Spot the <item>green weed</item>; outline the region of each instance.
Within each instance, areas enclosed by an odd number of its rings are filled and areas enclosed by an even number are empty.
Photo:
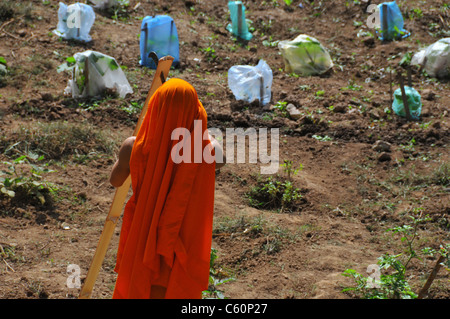
[[[37,123],[30,126],[24,127],[12,132],[7,140],[6,137],[0,138],[0,145],[4,150],[6,155],[17,153],[22,154],[30,151],[39,155],[43,155],[48,159],[56,160],[69,159],[83,155],[93,154],[92,152],[100,153],[105,156],[112,156],[116,148],[116,142],[113,137],[100,130],[93,125],[86,123],[74,123],[63,121],[56,121],[48,123]]]
[[[428,247],[418,250],[416,243],[418,236],[418,230],[420,226],[431,220],[428,215],[424,215],[422,208],[415,208],[410,216],[411,223],[387,229],[386,231],[391,232],[394,236],[399,235],[401,241],[404,247],[404,251],[399,254],[390,254],[386,253],[379,257],[377,264],[379,272],[375,277],[366,277],[352,269],[346,269],[342,275],[354,279],[355,286],[343,288],[343,292],[352,292],[357,296],[363,299],[414,299],[418,297],[409,284],[408,280],[411,276],[409,274],[409,268],[410,262],[414,259],[421,259],[437,252]],[[443,249],[438,253],[445,254],[448,264],[448,250]]]
[[[250,206],[257,208],[268,209],[279,209],[280,212],[292,212],[298,202],[302,197],[299,188],[297,188],[292,180],[292,176],[297,174],[299,170],[303,169],[302,164],[296,170],[292,165],[292,161],[284,161],[283,168],[287,177],[275,176],[271,176],[264,178],[259,177],[257,183],[246,195],[249,201]]]
[[[220,267],[217,267],[216,262],[218,257],[216,248],[211,248],[210,264],[210,268],[209,283],[208,290],[202,291],[202,297],[205,299],[226,299],[222,291],[218,289],[218,285],[219,286],[223,284],[234,280],[235,279]]]
[[[30,201],[42,205],[48,203],[51,199],[51,194],[56,191],[56,187],[43,179],[43,174],[55,172],[49,169],[45,163],[43,166],[38,165],[37,163],[43,160],[43,156],[38,157],[34,156],[31,157],[23,155],[10,162],[2,162],[9,168],[6,170],[0,171],[0,195],[14,199]],[[21,164],[26,164],[24,169]]]

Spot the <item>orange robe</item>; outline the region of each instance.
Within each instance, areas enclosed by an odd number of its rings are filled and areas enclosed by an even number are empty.
[[[198,153],[200,140],[202,151],[206,149],[213,155],[214,151],[209,138],[194,136],[189,139],[183,138],[172,140],[172,132],[177,128],[186,128],[192,135],[195,131],[203,134],[207,129],[207,114],[197,96],[195,89],[185,81],[178,79],[171,79],[162,85],[155,93],[149,102],[149,107],[135,141],[130,160],[130,170],[133,193],[125,207],[115,270],[118,274],[113,298],[141,299],[150,297],[151,287],[156,285],[166,288],[165,298],[170,299],[184,298],[188,299],[201,298],[201,291],[208,289],[214,198],[215,162],[209,163],[203,160],[199,163],[194,160],[194,148]],[[191,146],[191,161],[176,164],[171,155],[172,149],[183,144],[182,155]],[[194,131],[194,122],[200,124]]]

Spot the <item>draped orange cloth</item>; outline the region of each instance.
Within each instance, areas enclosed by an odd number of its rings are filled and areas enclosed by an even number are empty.
[[[199,151],[214,155],[214,151],[207,133],[207,114],[194,89],[189,83],[180,79],[170,79],[157,90],[149,101],[149,107],[136,138],[131,154],[130,165],[131,180],[133,193],[125,207],[120,237],[115,270],[118,274],[113,298],[142,299],[150,297],[151,287],[156,285],[166,288],[165,299],[188,299],[201,298],[201,292],[208,288],[214,199],[215,163],[202,158],[198,161]],[[176,134],[172,137],[174,130],[181,129],[191,134],[190,138]],[[173,156],[174,152],[186,160],[181,162]]]

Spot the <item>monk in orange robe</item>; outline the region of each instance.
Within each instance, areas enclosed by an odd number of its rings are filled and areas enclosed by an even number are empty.
[[[120,148],[117,162],[113,166],[110,181],[113,186],[120,187],[130,174],[133,193],[125,207],[120,237],[115,270],[118,274],[113,298],[140,299],[155,298],[178,299],[190,299],[201,298],[202,292],[208,288],[214,200],[215,171],[223,162],[223,154],[220,146],[207,132],[207,114],[194,89],[189,83],[180,79],[170,79],[157,90],[149,101],[149,107],[137,136],[126,139]],[[181,136],[175,132],[188,133]]]

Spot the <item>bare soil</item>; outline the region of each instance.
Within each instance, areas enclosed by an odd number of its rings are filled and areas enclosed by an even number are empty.
[[[436,41],[449,32],[450,10],[444,1],[398,1],[404,13],[405,28],[413,34],[405,40],[383,43],[377,39],[356,36],[360,30],[373,31],[365,27],[367,16],[364,1],[334,1],[294,2],[288,7],[281,1],[245,1],[254,36],[247,44],[237,41],[226,29],[229,19],[226,1],[139,1],[131,0],[128,13],[118,12],[118,17],[97,13],[89,44],[63,41],[51,33],[57,26],[58,1],[20,1],[10,15],[0,15],[0,56],[6,59],[10,73],[0,85],[0,169],[8,171],[8,163],[26,152],[20,133],[56,123],[77,124],[105,134],[105,141],[112,141],[112,150],[106,149],[100,139],[88,138],[76,147],[67,142],[65,148],[45,154],[31,142],[36,135],[28,135],[30,150],[39,154],[54,172],[44,173],[41,178],[58,188],[43,204],[28,196],[0,197],[0,299],[65,299],[78,297],[79,289],[67,287],[67,265],[78,264],[82,281],[89,268],[114,192],[108,178],[120,143],[133,132],[139,112],[129,114],[123,107],[145,101],[154,71],[139,66],[139,33],[142,16],[168,14],[174,18],[180,39],[180,66],[170,72],[170,76],[185,79],[194,86],[208,113],[209,128],[280,128],[280,161],[289,160],[304,167],[292,179],[303,195],[290,213],[251,207],[246,195],[258,181],[261,165],[229,163],[217,173],[213,246],[218,256],[215,262],[216,276],[233,280],[215,287],[227,298],[310,299],[346,299],[356,297],[341,290],[353,282],[341,274],[350,267],[367,276],[366,269],[385,253],[400,254],[405,248],[401,240],[385,230],[410,223],[409,215],[418,209],[431,218],[418,229],[417,249],[428,247],[435,249],[449,241],[450,220],[448,172],[450,86],[448,81],[430,79],[412,68],[412,84],[422,95],[423,107],[420,121],[409,122],[391,112],[389,69],[406,74],[406,69],[399,65],[404,55]],[[124,69],[134,93],[126,98],[109,97],[96,101],[74,101],[63,93],[70,75],[66,72],[57,73],[56,69],[68,57],[89,49],[113,56]],[[329,50],[335,63],[334,68],[323,76],[303,77],[287,74],[277,47],[267,46],[267,42],[291,39],[302,33],[315,37]],[[227,82],[227,70],[234,65],[255,65],[263,58],[273,70],[272,103],[266,107],[235,100]],[[120,228],[120,220],[93,292],[92,298],[111,298],[116,277],[113,271]],[[407,279],[415,292],[423,286],[437,258],[435,254],[422,260],[414,259],[409,266]],[[450,298],[450,271],[441,268],[427,296],[432,299]],[[269,110],[277,101],[292,103],[304,114],[299,120],[289,119]],[[377,140],[389,142],[392,149],[382,158],[373,147]],[[214,55],[206,53],[207,48],[214,49]],[[394,78],[394,90],[399,86]]]

